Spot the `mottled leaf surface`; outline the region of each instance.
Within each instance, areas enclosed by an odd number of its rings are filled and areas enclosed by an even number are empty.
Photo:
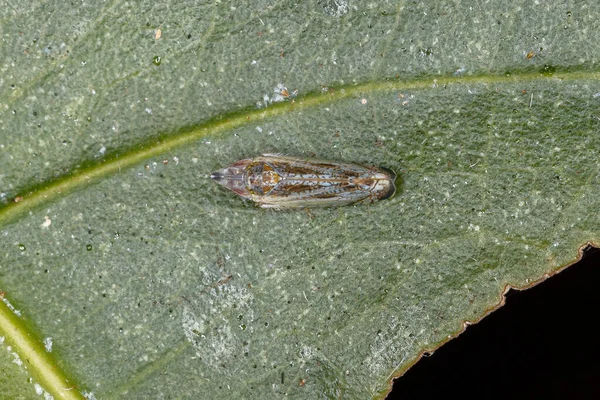
[[[0,324],[0,390],[30,398],[37,382],[56,397],[84,395],[97,398],[368,398],[385,396],[393,376],[402,373],[423,351],[431,350],[500,304],[506,285],[524,287],[577,260],[579,247],[599,240],[600,177],[597,157],[600,146],[599,14],[593,2],[568,6],[528,2],[439,2],[435,4],[322,0],[302,2],[92,2],[66,6],[61,2],[10,2],[0,8],[0,295],[5,324]],[[275,212],[257,209],[208,179],[209,173],[234,161],[266,152],[370,164],[394,169],[401,178],[400,192],[392,199],[371,205],[296,212]],[[31,353],[44,356],[21,367],[11,362],[20,336],[32,339]],[[68,377],[63,389],[46,384],[56,374]],[[51,337],[51,353],[41,342]]]

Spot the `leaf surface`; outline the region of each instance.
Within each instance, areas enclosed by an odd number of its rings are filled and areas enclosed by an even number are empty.
[[[83,395],[99,398],[358,398],[383,397],[393,376],[401,373],[425,351],[434,349],[497,306],[507,285],[522,287],[549,276],[577,259],[580,246],[598,242],[599,173],[598,14],[589,2],[570,10],[561,5],[465,2],[429,4],[345,1],[214,3],[115,2],[64,7],[61,2],[14,2],[0,11],[0,197],[0,280],[3,346],[35,356],[24,369],[6,368],[10,377],[27,373],[57,398]],[[396,197],[373,205],[298,212],[269,212],[244,202],[208,179],[209,173],[232,162],[262,153],[279,153],[377,165],[395,170],[402,181]],[[21,390],[25,399],[32,390],[14,379],[0,379],[0,389]],[[41,342],[51,337],[51,353]],[[22,313],[13,317],[9,305]]]

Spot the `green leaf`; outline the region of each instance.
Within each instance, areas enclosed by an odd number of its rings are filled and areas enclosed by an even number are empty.
[[[195,3],[119,2],[65,6],[60,2],[13,2],[0,10],[0,294],[0,342],[10,352],[0,351],[0,392],[30,398],[39,386],[57,398],[85,396],[91,398],[383,398],[393,376],[399,375],[418,359],[500,305],[506,287],[526,287],[553,274],[577,259],[582,245],[599,242],[600,177],[597,155],[600,146],[598,14],[592,2],[569,9],[562,5],[511,4],[350,2],[337,0],[290,3]],[[272,212],[254,207],[208,179],[209,173],[234,161],[266,152],[272,152],[378,165],[396,170],[403,184],[395,198],[371,205],[298,212]],[[24,361],[22,367],[12,363],[14,352]]]

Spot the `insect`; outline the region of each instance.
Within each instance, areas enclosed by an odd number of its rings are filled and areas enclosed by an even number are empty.
[[[210,177],[218,183],[242,197],[253,201],[263,208],[284,209],[318,207],[333,207],[362,202],[372,202],[389,198],[394,195],[396,174],[390,170],[355,164],[335,162],[315,159],[290,157],[273,154],[265,154],[254,158],[241,160],[211,174]]]

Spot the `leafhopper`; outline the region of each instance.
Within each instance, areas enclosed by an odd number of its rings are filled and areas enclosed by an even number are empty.
[[[209,176],[218,183],[242,197],[253,201],[263,208],[283,209],[323,207],[334,207],[358,203],[368,203],[389,198],[394,195],[396,174],[390,170],[350,163],[345,163],[315,159],[290,157],[271,154],[266,154],[250,159],[243,159],[213,173]]]

